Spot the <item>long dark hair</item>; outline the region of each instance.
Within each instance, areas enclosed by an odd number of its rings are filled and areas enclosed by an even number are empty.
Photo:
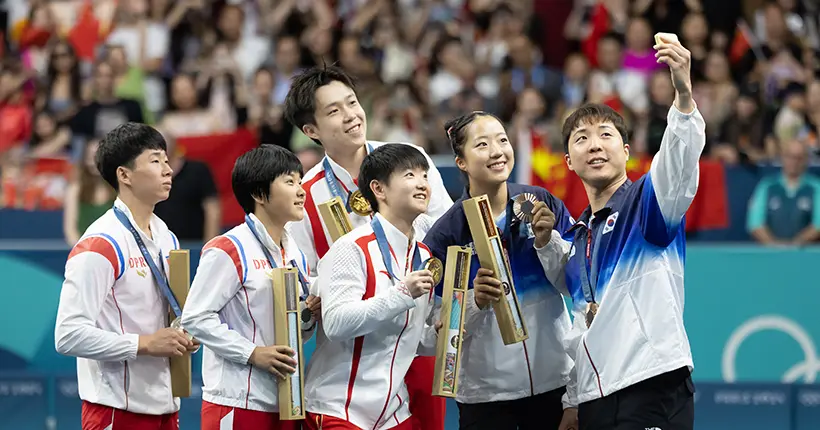
[[[73,101],[78,102],[81,100],[82,78],[79,67],[79,62],[72,44],[62,40],[56,43],[52,48],[47,69],[46,96],[50,100],[58,72],[55,66],[55,57],[54,52],[61,46],[65,48],[68,54],[73,58],[74,62],[70,70],[70,95]]]

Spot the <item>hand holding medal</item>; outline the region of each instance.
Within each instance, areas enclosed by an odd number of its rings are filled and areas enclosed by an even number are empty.
[[[430,271],[433,278],[433,289],[440,283],[443,275],[443,265],[440,259],[432,257],[424,262],[423,266],[423,270]]]
[[[321,321],[321,297],[310,295],[302,302],[300,302],[300,318],[302,322],[302,330],[308,330],[312,329],[316,322]]]
[[[537,197],[531,193],[523,193],[513,197],[513,211],[516,217],[521,221],[525,223],[531,223],[535,237],[535,247],[541,248],[549,243],[552,230],[555,224],[555,216],[547,206],[545,202],[537,200]]]
[[[551,210],[547,206],[545,202],[538,201],[534,206],[532,210],[533,215],[532,226],[535,237],[535,244],[536,248],[541,248],[545,246],[549,243],[555,223],[555,216]]]

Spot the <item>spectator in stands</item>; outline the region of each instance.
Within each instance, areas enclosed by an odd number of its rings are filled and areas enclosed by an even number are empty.
[[[281,104],[274,101],[274,95],[275,81],[273,73],[268,68],[260,68],[255,74],[252,88],[248,102],[248,124],[257,130],[260,144],[274,144],[292,150],[291,140],[294,129],[286,120],[283,115],[283,108]]]
[[[525,34],[520,34],[511,39],[508,44],[509,54],[505,61],[504,70],[500,78],[502,91],[501,97],[508,103],[512,102],[513,107],[518,95],[528,87],[532,87],[540,91],[550,105],[561,99],[562,74],[542,64],[541,54],[536,50],[532,41]],[[494,95],[482,93],[486,98]]]
[[[690,50],[692,57],[692,77],[696,82],[704,79],[704,74],[706,58],[709,52],[709,27],[705,16],[699,12],[691,12],[685,16],[682,23],[681,34],[682,43]]]
[[[767,138],[763,110],[760,104],[760,92],[755,85],[746,85],[740,91],[732,115],[724,123],[712,153],[716,158],[727,164],[735,164],[741,161],[754,163],[765,160],[769,151],[775,151],[776,146],[773,138]]]
[[[146,96],[151,96],[151,94],[145,90],[156,91],[156,89],[151,89],[152,82],[146,80],[146,76],[142,68],[137,65],[129,64],[129,60],[124,46],[118,45],[107,45],[102,56],[107,63],[111,65],[114,77],[115,95],[120,98],[133,100],[139,103],[143,112],[144,122],[148,124],[154,124],[154,114],[151,110],[146,102]]]
[[[708,141],[718,136],[724,122],[730,117],[735,106],[735,102],[738,96],[738,89],[732,78],[729,61],[725,54],[714,50],[705,57],[704,72],[705,81],[694,84],[694,96],[698,103],[698,108],[709,126],[707,130]],[[705,153],[710,152],[707,147]]]
[[[221,109],[203,108],[200,104],[199,95],[194,76],[187,74],[178,74],[171,80],[171,101],[168,112],[164,115],[159,127],[174,136],[179,137],[202,136],[218,133],[230,132],[235,129],[235,123],[229,118],[225,118]],[[230,103],[226,100],[221,100],[220,103]],[[201,86],[206,85],[201,82]]]
[[[565,62],[562,89],[562,94],[563,108],[558,111],[563,112],[569,110],[573,110],[582,104],[587,96],[587,89],[590,71],[589,68],[589,61],[581,53],[577,53],[569,55]]]
[[[649,108],[646,80],[643,76],[633,71],[622,69],[623,61],[622,44],[620,38],[613,34],[607,34],[598,41],[597,60],[599,68],[591,73],[589,85],[590,90],[588,102],[605,103],[615,106],[622,104],[633,113],[638,115],[645,114]]]
[[[25,86],[29,80],[31,73],[24,71],[17,65],[10,66],[6,64],[0,71],[0,159],[2,154],[10,150],[18,152],[22,151],[32,132],[32,118],[33,114],[30,94],[26,91]],[[0,163],[0,170],[2,170],[2,163]]]
[[[166,142],[170,165],[173,171],[173,184],[168,199],[156,204],[154,213],[178,236],[179,240],[205,243],[220,233],[221,221],[221,205],[214,180],[209,168],[206,164],[198,161],[185,159],[184,149],[176,144],[175,137],[170,132],[162,131]]]
[[[58,27],[50,7],[49,2],[41,1],[32,1],[31,8],[29,15],[21,34],[19,42],[20,56],[25,66],[41,74],[46,70],[46,60],[48,53],[48,47],[49,43],[57,33]]]
[[[37,114],[35,118],[32,136],[29,142],[28,148],[29,156],[34,158],[53,157],[58,157],[70,155],[71,132],[68,126],[58,124],[54,115],[48,111],[42,111]]]
[[[648,21],[642,18],[633,18],[629,22],[625,36],[625,46],[623,58],[623,69],[633,71],[647,78],[656,70],[660,69],[664,66],[656,61],[655,52],[653,48],[654,41],[652,29]]]
[[[632,147],[632,151],[642,152],[651,157],[653,157],[659,151],[663,136],[667,126],[667,116],[669,108],[674,102],[675,92],[667,70],[657,70],[652,75],[650,79],[650,105],[649,116],[646,133],[644,139],[646,147],[642,150]]]
[[[82,159],[75,166],[71,180],[66,190],[63,213],[63,229],[66,242],[71,246],[77,243],[82,235],[90,225],[111,208],[116,197],[114,190],[101,176],[95,164],[95,157],[99,143],[99,139],[94,139],[83,145],[85,149]]]
[[[783,105],[775,118],[774,127],[774,135],[781,144],[798,138],[800,134],[806,127],[805,115],[806,109],[806,100],[805,87],[801,84],[794,82],[790,82],[782,92]]]
[[[431,105],[436,106],[461,92],[469,82],[475,79],[475,70],[465,51],[460,39],[453,37],[445,37],[438,42],[433,51],[433,61],[431,67],[431,76],[428,89]]]
[[[245,19],[245,12],[239,5],[228,2],[224,4],[219,12],[217,20],[217,44],[213,59],[224,66],[235,66],[244,80],[250,79],[256,71],[263,63],[270,52],[270,45],[267,39],[251,34],[243,34]]]
[[[166,103],[164,85],[158,74],[168,53],[170,41],[170,35],[164,22],[154,21],[149,13],[149,0],[131,0],[118,3],[114,29],[107,39],[107,44],[122,46],[127,57],[127,63],[140,69],[144,75],[144,86],[146,106],[151,112],[158,113],[164,109]]]
[[[300,71],[299,67],[301,63],[301,53],[298,38],[288,35],[282,36],[276,41],[276,46],[275,61],[273,62],[274,78],[273,102],[277,105],[283,104],[290,88],[290,83],[293,78]]]
[[[128,122],[143,122],[142,110],[138,102],[128,99],[117,98],[114,92],[115,88],[114,73],[113,69],[108,62],[102,61],[95,64],[91,90],[91,102],[81,107],[71,122],[71,126],[74,137],[80,139],[75,141],[75,153],[82,151],[82,145],[83,139],[89,139],[98,136],[102,136],[119,125]]]
[[[56,119],[61,123],[68,121],[77,113],[82,102],[82,78],[78,60],[71,44],[62,40],[54,44],[49,58],[43,91],[38,96],[36,107],[39,110],[47,109],[54,113]]]
[[[752,236],[759,242],[766,245],[791,245],[802,246],[817,241],[820,237],[820,178],[807,173],[808,150],[805,144],[799,141],[789,141],[783,147],[781,160],[783,167],[782,173],[765,178],[758,184],[749,206],[747,227]]]

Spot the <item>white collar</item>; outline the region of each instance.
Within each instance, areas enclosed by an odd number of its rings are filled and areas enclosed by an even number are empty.
[[[282,250],[285,249],[285,257],[290,253],[286,252],[291,241],[288,233],[286,229],[283,229],[282,234],[282,245],[281,247],[273,241],[263,224],[252,212],[249,216],[253,223],[252,225],[248,225],[249,228],[253,230],[261,241],[263,246],[270,252],[272,257],[277,258],[282,255]],[[277,260],[270,263],[276,266],[280,266],[281,261]]]
[[[324,159],[327,159],[336,178],[343,183],[348,190],[351,191],[358,189],[358,187],[354,181],[358,178],[355,177],[343,167],[340,165],[328,155],[325,155]],[[365,148],[369,155],[369,149],[370,141],[366,141]],[[326,175],[332,172],[325,172]]]
[[[145,243],[159,244],[158,240],[155,241],[160,235],[164,233],[166,229],[158,217],[152,213],[149,222],[149,226],[152,234],[150,238],[145,231],[143,231],[136,222],[131,211],[125,203],[118,197],[114,201],[114,206],[125,214],[130,222],[141,236],[141,237]]]
[[[394,267],[394,273],[398,276],[403,276],[405,268],[407,264],[407,257],[411,258],[416,251],[417,241],[412,238],[409,238],[379,213],[377,212],[375,216],[378,218],[382,226],[387,240],[394,253],[394,258],[399,267]],[[415,228],[413,228],[413,234],[415,237]],[[411,249],[408,255],[408,248]]]

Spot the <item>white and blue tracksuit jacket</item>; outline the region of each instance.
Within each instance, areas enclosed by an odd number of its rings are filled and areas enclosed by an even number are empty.
[[[575,363],[565,402],[572,405],[598,399],[652,377],[684,367],[693,368],[693,361],[683,319],[684,305],[685,215],[697,191],[699,176],[699,159],[705,144],[705,121],[697,110],[685,115],[672,106],[667,117],[668,124],[659,151],[653,159],[649,173],[635,182],[628,181],[621,186],[602,209],[591,215],[589,207],[563,237],[571,243],[565,275],[566,286],[573,297],[573,329],[566,346]],[[588,329],[584,318],[590,301],[600,304],[597,314]]]
[[[482,310],[476,306],[473,296],[472,283],[480,264],[474,250],[471,262],[469,291],[467,297],[461,371],[457,399],[461,403],[479,403],[519,399],[547,392],[568,385],[572,361],[563,348],[564,340],[571,328],[571,321],[563,297],[550,280],[554,276],[563,279],[563,260],[568,249],[559,232],[567,231],[574,223],[563,203],[543,188],[512,183],[508,183],[508,194],[510,198],[506,215],[496,220],[509,256],[514,283],[529,336],[525,341],[510,345],[503,343],[492,307]],[[472,247],[473,240],[461,202],[471,197],[467,192],[438,220],[423,240],[434,255],[446,264],[447,247],[455,245]],[[541,201],[545,201],[557,218],[550,244],[539,250],[535,249],[533,232],[530,224],[524,224],[512,215],[512,198],[522,193],[531,193]],[[440,285],[436,295],[441,296],[442,290]]]

